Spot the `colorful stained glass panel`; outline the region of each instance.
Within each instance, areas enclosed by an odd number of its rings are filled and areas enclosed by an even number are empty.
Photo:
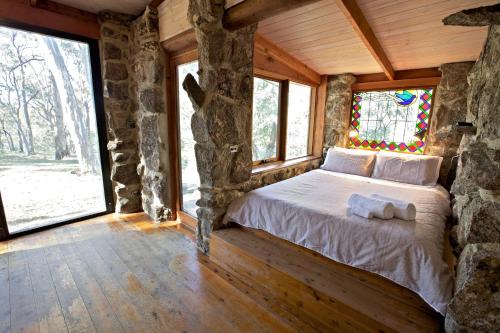
[[[353,93],[353,101],[351,119],[350,146],[356,148],[390,150],[415,153],[423,153],[427,136],[429,117],[432,105],[433,88],[421,88],[417,89],[357,92]]]

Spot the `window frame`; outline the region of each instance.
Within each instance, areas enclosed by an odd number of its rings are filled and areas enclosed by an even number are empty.
[[[273,163],[290,161],[302,159],[312,155],[314,132],[316,101],[316,92],[317,87],[307,83],[287,79],[279,78],[268,75],[254,74],[254,78],[256,78],[278,82],[280,86],[278,101],[278,116],[276,157],[260,160],[252,160],[252,165],[254,169],[260,167],[268,165]],[[288,110],[288,102],[290,82],[310,87],[311,89],[309,108],[309,118],[308,133],[307,154],[304,156],[294,157],[290,159],[287,158],[286,149],[287,144]],[[253,132],[253,123],[252,125],[252,134]],[[253,104],[252,106],[252,113],[253,111]]]
[[[372,151],[387,151],[396,153],[416,155],[426,155],[429,149],[428,144],[429,136],[429,132],[432,125],[432,118],[434,110],[434,104],[437,93],[438,86],[435,84],[430,84],[428,85],[421,85],[415,86],[411,85],[379,88],[359,89],[352,89],[350,101],[348,134],[352,131],[352,112],[354,96],[355,93],[365,92],[382,91],[408,90],[417,89],[426,89],[430,88],[433,90],[430,108],[428,115],[427,128],[424,142],[424,148],[421,153],[408,151],[393,150],[389,150],[377,148],[365,147],[359,147],[352,145],[350,136],[347,137],[348,143],[348,147],[351,149],[363,150]]]
[[[167,103],[170,108],[168,121],[170,134],[169,141],[172,151],[170,155],[170,165],[174,166],[173,171],[170,177],[174,186],[171,186],[171,195],[174,201],[173,206],[176,210],[172,212],[176,217],[182,219],[193,231],[196,227],[196,216],[193,216],[188,212],[184,210],[182,190],[181,144],[179,92],[178,88],[180,83],[178,72],[178,67],[199,60],[197,52],[187,52],[171,57],[168,61],[169,68],[168,69],[169,75],[168,79],[172,82],[166,84],[167,88]]]
[[[105,210],[94,214],[80,216],[69,219],[65,219],[59,222],[17,232],[10,232],[8,226],[4,207],[0,196],[0,240],[6,240],[35,233],[73,223],[113,213],[115,212],[115,199],[111,177],[111,155],[107,148],[108,138],[107,128],[108,128],[104,104],[103,88],[101,66],[102,66],[99,47],[99,40],[93,38],[63,30],[57,30],[52,28],[14,21],[9,19],[0,19],[0,26],[9,28],[22,30],[28,32],[42,34],[50,37],[66,39],[87,44],[89,48],[90,69],[92,77],[93,100],[95,111],[98,146],[98,152],[100,159],[100,164],[102,175],[102,183],[106,208]]]
[[[275,162],[281,160],[281,154],[282,148],[280,143],[283,129],[283,117],[287,118],[286,117],[286,113],[283,113],[283,97],[284,91],[283,87],[285,81],[262,75],[254,75],[253,79],[257,78],[269,81],[277,82],[279,84],[278,107],[277,127],[276,140],[276,156],[271,158],[259,160],[253,160],[252,156],[252,163],[253,167]],[[252,143],[253,141],[253,97],[252,99]],[[252,94],[253,96],[253,89]]]

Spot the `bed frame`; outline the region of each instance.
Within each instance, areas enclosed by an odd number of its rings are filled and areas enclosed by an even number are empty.
[[[216,231],[212,234],[210,259],[239,279],[230,281],[270,311],[276,313],[291,325],[304,332],[315,331],[359,331],[442,332],[443,317],[429,306],[415,293],[383,277],[333,261],[315,252],[281,239],[262,231],[243,227],[233,224],[231,228]]]

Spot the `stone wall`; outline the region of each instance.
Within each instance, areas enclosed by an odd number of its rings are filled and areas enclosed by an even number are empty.
[[[458,243],[457,250],[460,254],[457,270],[457,283],[454,297],[449,305],[445,323],[446,331],[451,332],[474,331],[493,332],[500,327],[500,165],[500,64],[499,60],[500,48],[500,25],[494,25],[500,23],[500,5],[469,10],[449,16],[444,20],[445,24],[473,26],[491,24],[483,51],[468,76],[467,121],[473,122],[477,133],[464,135],[459,148],[460,155],[456,178],[451,191],[455,195],[454,214],[458,221],[457,234]]]
[[[432,118],[431,118],[428,141],[427,140],[428,149],[427,153],[431,155],[443,156],[443,161],[441,166],[439,182],[446,186],[449,173],[452,166],[452,158],[457,155],[462,135],[456,128],[455,125],[458,121],[465,121],[467,112],[467,91],[468,87],[467,76],[475,62],[461,62],[457,63],[442,64],[439,68],[442,74],[440,83],[437,88],[433,104]]]
[[[100,43],[103,80],[104,106],[107,117],[108,133],[108,149],[111,153],[112,163],[111,177],[116,197],[116,212],[124,213],[138,212],[141,208],[140,192],[141,188],[139,176],[136,171],[138,161],[136,115],[136,107],[129,88],[131,79],[129,57],[130,26],[134,18],[130,16],[106,11],[99,14],[99,20],[101,28],[101,38]]]
[[[195,151],[200,182],[201,199],[197,202],[198,210],[197,242],[200,249],[208,254],[211,230],[222,227],[222,219],[230,202],[243,193],[244,184],[250,179],[252,164],[251,139],[253,72],[253,42],[256,26],[250,26],[233,32],[225,29],[222,24],[225,0],[189,0],[188,17],[195,30],[199,54],[199,86],[193,76],[188,75],[182,85],[192,101],[195,112],[191,123],[195,145]]]
[[[336,146],[341,147],[347,147],[349,140],[349,127],[351,111],[351,107],[352,91],[351,86],[357,79],[351,74],[342,74],[340,75],[333,75],[328,77],[327,92],[327,98],[325,110],[324,147],[327,148]]]
[[[101,62],[103,70],[104,96],[105,111],[107,115],[109,139],[108,148],[111,152],[112,162],[112,176],[116,197],[116,211],[122,213],[138,212],[142,209],[157,222],[171,218],[171,210],[172,206],[167,178],[168,172],[168,158],[165,78],[165,55],[159,41],[157,10],[148,7],[142,15],[137,18],[127,15],[107,11],[99,13],[99,21],[101,25]]]
[[[296,176],[320,167],[321,161],[319,158],[314,160],[308,161],[290,166],[276,169],[272,169],[268,171],[264,171],[253,174],[251,178],[245,185],[242,190],[246,192],[269,185],[273,184],[280,181]]]

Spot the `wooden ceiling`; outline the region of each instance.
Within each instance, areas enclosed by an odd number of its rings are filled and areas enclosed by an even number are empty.
[[[393,71],[436,67],[444,63],[473,60],[477,60],[487,33],[487,27],[468,27],[444,26],[441,20],[446,16],[464,9],[495,4],[497,0],[321,0],[309,5],[288,11],[259,22],[258,33],[320,74],[334,74],[345,73],[364,74],[385,72],[388,78]],[[160,25],[160,36],[163,41],[176,36],[180,36],[191,29],[186,17],[188,0],[164,0],[159,7]],[[55,0],[55,1],[94,13],[106,9],[137,14],[152,0]],[[357,3],[362,17],[356,31],[352,24],[357,20],[346,14],[345,8]],[[366,39],[360,37],[359,26],[367,27],[379,51],[375,53]],[[246,0],[226,0],[226,7],[230,8]],[[382,69],[380,53],[389,64]]]
[[[487,28],[444,26],[441,21],[445,16],[467,8],[496,4],[495,0],[357,0],[357,3],[395,70],[400,70],[435,67],[443,63],[472,60],[477,60],[486,36]],[[347,73],[362,74],[382,72],[382,68],[375,60],[354,30],[351,24],[338,7],[335,0],[325,0],[273,17],[259,23],[258,32],[321,74],[330,74]]]

